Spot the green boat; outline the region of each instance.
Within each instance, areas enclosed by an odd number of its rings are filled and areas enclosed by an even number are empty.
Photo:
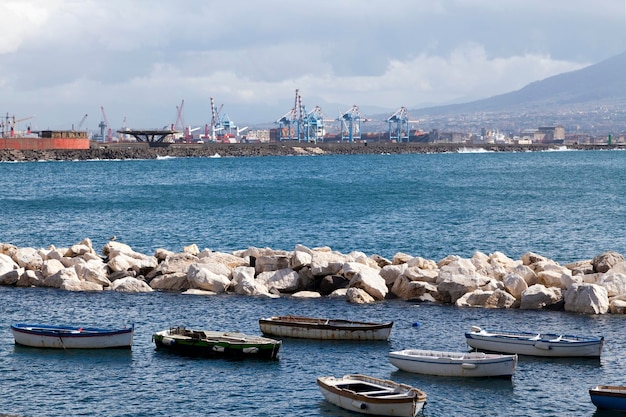
[[[264,337],[236,332],[225,332],[189,329],[179,326],[155,333],[152,337],[157,349],[161,349],[185,355],[215,357],[253,358],[270,359],[278,359],[278,353],[282,343],[281,341]]]

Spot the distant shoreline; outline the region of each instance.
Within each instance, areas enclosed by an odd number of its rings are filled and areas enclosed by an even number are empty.
[[[247,143],[225,144],[220,143],[198,144],[173,144],[167,147],[149,147],[144,143],[94,143],[88,150],[36,150],[30,151],[0,150],[0,162],[55,160],[101,160],[134,159],[156,159],[162,157],[178,157],[182,158],[205,157],[244,157],[277,156],[390,154],[460,153],[476,151],[501,152],[536,152],[566,149],[571,150],[603,150],[626,149],[626,145],[583,145],[537,144],[528,145],[496,144],[475,145],[467,144],[399,143],[378,142],[358,143],[319,143],[274,142],[270,143]]]

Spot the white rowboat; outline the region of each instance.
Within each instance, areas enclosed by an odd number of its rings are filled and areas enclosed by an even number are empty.
[[[474,349],[495,352],[535,356],[558,357],[600,357],[604,342],[604,337],[590,337],[561,334],[546,334],[527,332],[485,330],[473,325],[471,331],[465,333],[467,344]]]
[[[109,329],[71,326],[57,326],[38,324],[27,324],[22,323],[11,325],[11,330],[14,336],[16,344],[25,346],[43,348],[66,349],[90,349],[113,348],[131,348],[133,340],[134,326],[120,329]]]
[[[325,340],[352,340],[375,341],[388,341],[393,322],[381,323],[376,323],[344,320],[295,316],[276,316],[260,319],[259,324],[261,331],[266,335],[278,337],[286,337]]]
[[[481,352],[451,352],[409,349],[389,353],[389,359],[392,364],[403,371],[421,374],[452,377],[511,377],[515,373],[518,359],[516,355],[488,354]]]
[[[337,378],[330,376],[317,378],[317,383],[323,395],[327,401],[344,409],[365,414],[373,415],[415,417],[423,408],[426,402],[426,395],[423,391],[407,385],[363,375],[353,374]]]

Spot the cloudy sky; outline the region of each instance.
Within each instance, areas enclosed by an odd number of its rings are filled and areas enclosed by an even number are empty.
[[[292,107],[297,88],[308,112],[318,104],[330,119],[356,104],[364,114],[393,112],[403,105],[410,109],[442,104],[465,102],[516,90],[531,82],[590,65],[619,54],[626,49],[625,0],[257,0],[0,0],[0,114],[29,119],[35,129],[69,129],[88,114],[83,126],[95,130],[102,119],[102,106],[111,127],[150,128],[159,128],[175,122],[183,99],[182,114],[187,125],[202,126],[211,120],[210,97],[238,125],[276,121]]]

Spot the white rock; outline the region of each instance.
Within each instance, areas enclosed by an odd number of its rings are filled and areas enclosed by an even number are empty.
[[[488,284],[490,278],[476,273],[470,274],[454,274],[446,273],[442,282],[441,279],[441,272],[437,282],[438,292],[444,302],[448,302],[453,303],[465,294],[473,291]]]
[[[388,288],[384,279],[377,271],[369,268],[365,268],[354,276],[350,282],[348,287],[358,288],[362,289],[366,292],[373,298],[376,300],[383,300],[386,296],[388,292]]]
[[[72,291],[103,291],[103,286],[98,284],[94,282],[82,281],[78,281],[68,280],[63,282],[59,288],[63,290]]]
[[[536,284],[527,288],[522,294],[521,298],[520,309],[541,309],[549,305],[551,305],[561,300],[561,289],[554,287],[548,288],[541,284]]]
[[[385,281],[386,285],[392,285],[396,282],[397,278],[405,272],[408,268],[408,264],[404,263],[403,264],[393,265],[394,264],[385,266],[380,270],[379,274]],[[419,269],[420,268],[414,268]]]
[[[263,272],[257,275],[256,280],[259,284],[263,285],[271,290],[274,289],[280,292],[293,292],[299,289],[299,273],[289,268],[285,268],[275,271],[271,271]]]
[[[21,267],[32,270],[40,270],[43,263],[43,259],[42,258],[36,249],[28,247],[23,248],[18,248],[17,252],[15,253],[14,258],[17,264]]]
[[[333,252],[325,252],[316,250],[313,254],[311,262],[311,270],[314,276],[318,276],[333,275],[338,274],[343,266],[345,259],[343,255]]]
[[[314,291],[300,291],[293,294],[292,293],[292,297],[297,298],[320,298],[321,296],[322,295],[318,292]]]
[[[437,287],[431,283],[420,281],[414,281],[403,275],[402,275],[397,278],[390,291],[399,298],[406,300],[417,300],[425,294],[431,294],[429,295],[437,294]]]
[[[152,289],[156,290],[177,291],[181,291],[188,290],[190,286],[188,278],[187,273],[181,272],[174,272],[171,273],[160,275],[152,279],[149,284]]]
[[[125,277],[113,281],[110,288],[115,291],[122,292],[130,293],[134,293],[153,292],[152,288],[146,283],[143,281],[133,277]]]
[[[216,295],[216,293],[211,291],[196,289],[189,289],[181,293],[187,295],[196,295],[207,296]]]
[[[516,299],[521,299],[522,293],[529,287],[523,277],[513,272],[511,272],[503,277],[503,282],[507,291]]]
[[[594,284],[574,284],[564,292],[565,310],[572,312],[590,314],[604,314],[608,312],[609,306],[607,291],[604,287]]]
[[[607,291],[608,297],[612,297],[626,294],[626,274],[620,273],[610,269],[610,271],[601,275],[597,285],[604,287]]]
[[[78,277],[81,281],[85,281],[97,284],[103,287],[108,287],[111,283],[108,277],[108,271],[105,263],[100,260],[91,260],[86,262],[83,261],[75,264],[74,267]]]
[[[191,264],[187,273],[188,280],[191,288],[195,288],[203,290],[212,291],[218,293],[224,293],[230,284],[229,278],[223,275],[216,274],[202,264]]]
[[[235,287],[235,293],[241,295],[260,295],[269,294],[268,288],[264,285],[256,281],[255,276],[255,267],[240,266],[233,269],[233,277],[232,281]]]
[[[362,289],[353,287],[347,289],[346,294],[346,300],[351,303],[360,304],[366,304],[375,302],[376,300],[370,295]]]
[[[61,288],[66,281],[75,281],[75,283],[81,282],[80,281],[73,266],[68,268],[65,268],[52,275],[49,276],[44,279],[43,284],[45,287]]]

